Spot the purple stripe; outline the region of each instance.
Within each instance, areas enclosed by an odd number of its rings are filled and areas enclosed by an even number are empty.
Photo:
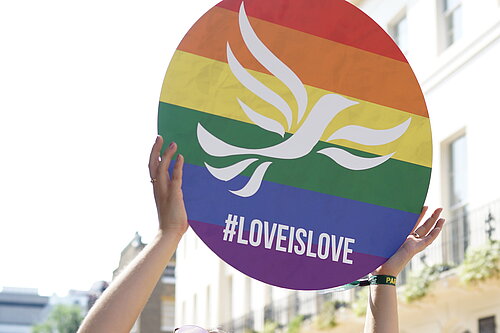
[[[280,252],[273,249],[264,248],[263,242],[260,246],[243,245],[236,242],[237,234],[231,243],[223,240],[223,227],[216,225],[190,220],[189,223],[210,249],[216,253],[220,258],[241,272],[263,282],[285,288],[304,290],[312,290],[325,289],[342,285],[355,280],[369,273],[386,261],[386,258],[354,252],[349,254],[348,258],[352,260],[353,264],[332,261],[330,257],[326,259],[312,258],[305,255],[299,255],[292,253]],[[243,234],[243,238],[248,239],[248,230]],[[317,247],[313,246],[312,251],[317,253]]]

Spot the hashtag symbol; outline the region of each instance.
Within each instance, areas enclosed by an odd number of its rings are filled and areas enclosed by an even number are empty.
[[[225,228],[223,231],[223,240],[226,241],[232,242],[234,236],[236,232],[235,230],[237,225],[238,225],[238,215],[228,214],[228,216],[225,222]]]

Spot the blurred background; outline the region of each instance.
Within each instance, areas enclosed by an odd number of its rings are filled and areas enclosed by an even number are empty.
[[[0,333],[43,332],[75,332],[78,323],[109,283],[152,238],[156,230],[156,216],[147,169],[148,154],[156,134],[157,105],[163,77],[175,48],[191,25],[218,1],[93,1],[22,0],[0,3],[0,148],[2,152],[0,179],[0,261]],[[500,184],[499,170],[500,110],[493,98],[500,93],[500,0],[360,0],[352,2],[373,18],[392,36],[411,64],[426,96],[433,132],[433,174],[426,204],[432,207],[444,206],[447,224],[439,240],[414,259],[398,278],[400,332],[498,333],[500,306],[499,259]],[[188,231],[132,332],[170,332],[182,323],[221,328],[234,332],[362,332],[367,294],[361,287],[342,293],[299,292],[276,288],[248,278],[217,259],[195,235]]]

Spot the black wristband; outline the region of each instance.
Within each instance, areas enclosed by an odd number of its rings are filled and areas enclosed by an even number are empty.
[[[396,277],[388,275],[374,275],[369,278],[370,285],[381,285],[379,284],[391,285],[396,286]]]

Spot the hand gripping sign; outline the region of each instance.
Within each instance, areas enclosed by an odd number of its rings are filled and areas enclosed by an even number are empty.
[[[416,222],[427,192],[431,169],[431,131],[424,99],[418,83],[406,59],[391,38],[369,17],[344,0],[224,0],[205,14],[189,31],[174,54],[164,81],[159,109],[159,133],[170,141],[176,141],[186,159],[183,188],[190,225],[202,240],[222,259],[245,274],[269,284],[292,289],[314,290],[338,286],[360,278],[387,260],[402,244]]]

